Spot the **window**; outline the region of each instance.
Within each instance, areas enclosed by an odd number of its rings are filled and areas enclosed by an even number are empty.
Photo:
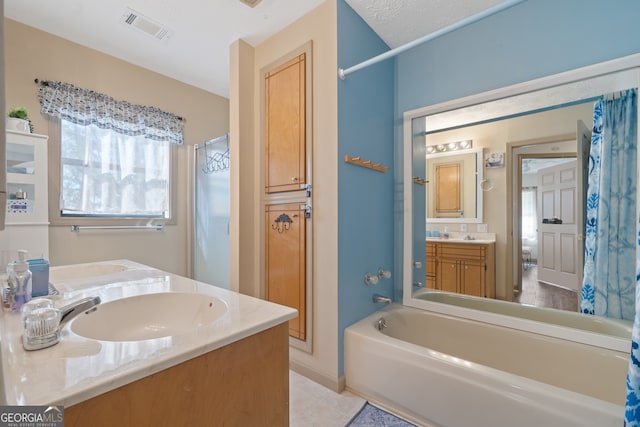
[[[175,147],[183,145],[184,118],[157,108],[118,101],[107,95],[62,82],[45,80],[40,82],[38,93],[42,113],[49,116],[49,222],[55,225],[145,225],[157,219],[166,224],[175,224],[175,169]]]
[[[143,135],[132,136],[101,128],[92,124],[87,126],[75,124],[66,120],[61,120],[60,161],[61,192],[60,197],[60,213],[62,217],[69,216],[119,217],[134,218],[161,218],[165,219],[170,217],[170,185],[171,143],[167,141],[159,141],[148,139]]]

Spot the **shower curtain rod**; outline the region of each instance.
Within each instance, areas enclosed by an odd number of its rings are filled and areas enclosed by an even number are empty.
[[[425,42],[429,41],[470,24],[497,13],[523,2],[527,0],[509,0],[454,23],[403,45],[383,53],[346,69],[340,68],[338,70],[339,77],[344,80],[347,75],[364,68],[377,63],[394,56]]]

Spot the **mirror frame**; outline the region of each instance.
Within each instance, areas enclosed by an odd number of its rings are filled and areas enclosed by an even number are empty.
[[[516,317],[412,298],[413,267],[412,236],[412,216],[413,212],[411,167],[413,157],[412,120],[422,116],[429,116],[426,131],[449,128],[539,110],[602,95],[613,91],[626,89],[630,80],[635,87],[640,87],[640,54],[635,54],[522,83],[408,111],[403,114],[403,239],[402,243],[403,289],[403,304],[407,306],[543,335],[629,353],[631,338],[627,339],[595,333],[579,329],[534,321]],[[466,113],[465,124],[445,116],[454,110],[460,110]],[[513,246],[512,240],[507,239],[507,252]],[[640,205],[640,193],[636,199],[637,210]],[[517,105],[526,100],[526,106]]]
[[[476,154],[476,204],[475,208],[476,212],[476,216],[467,218],[433,218],[426,216],[425,219],[426,223],[482,223],[483,219],[483,194],[482,183],[484,182],[483,171],[483,148],[477,148],[440,153],[426,155],[425,161],[430,159],[469,154]],[[428,209],[426,209],[427,215],[428,213]]]

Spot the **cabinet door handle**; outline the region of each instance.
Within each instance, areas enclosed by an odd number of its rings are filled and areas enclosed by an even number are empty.
[[[291,177],[291,181],[293,182],[297,182],[298,180],[298,178],[296,177]]]

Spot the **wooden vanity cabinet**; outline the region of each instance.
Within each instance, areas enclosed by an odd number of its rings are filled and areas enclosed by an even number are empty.
[[[176,426],[289,426],[289,350],[287,324],[283,323],[273,327],[107,392],[64,408],[65,427],[105,427],[118,426],[129,427]]]
[[[435,279],[435,284],[433,288],[438,290],[482,297],[495,298],[495,243],[466,243],[444,242],[426,242],[427,256],[426,262],[427,268],[427,283]],[[435,256],[428,255],[435,252]]]

